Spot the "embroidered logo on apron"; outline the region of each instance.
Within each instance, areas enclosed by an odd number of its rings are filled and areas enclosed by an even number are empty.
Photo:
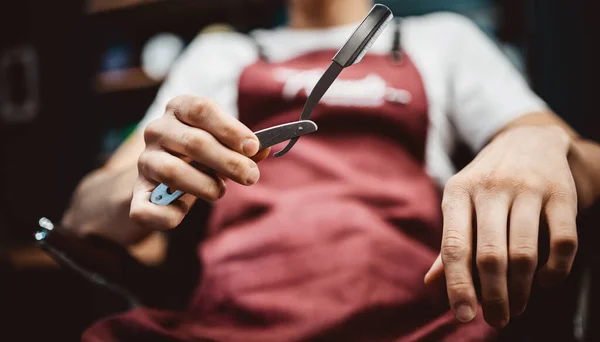
[[[363,78],[354,80],[346,79],[337,79],[321,100],[324,104],[343,106],[370,107],[379,107],[386,101],[408,105],[411,102],[412,96],[410,92],[404,89],[399,89],[391,87],[379,74],[374,73],[370,73]],[[325,70],[320,68],[304,70],[282,67],[274,69],[274,79],[284,83],[283,92],[283,98],[287,100],[295,99],[302,91],[308,96],[319,80]]]

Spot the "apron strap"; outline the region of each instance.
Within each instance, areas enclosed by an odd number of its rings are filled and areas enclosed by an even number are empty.
[[[254,35],[250,34],[248,35],[252,40],[253,42],[256,47],[258,54],[259,60],[266,63],[269,63],[269,60],[266,54],[265,53],[264,48],[258,41]]]
[[[402,32],[402,18],[397,16],[394,20],[394,31],[392,48],[391,53],[392,60],[396,63],[401,63],[403,59],[403,52],[401,30]],[[260,60],[266,63],[270,62],[269,61],[269,57],[264,53],[264,48],[253,35],[249,35],[257,49],[258,55]]]
[[[403,56],[402,38],[401,34],[402,28],[402,18],[397,16],[394,20],[394,32],[392,48],[392,58],[394,62],[398,63],[402,62]]]

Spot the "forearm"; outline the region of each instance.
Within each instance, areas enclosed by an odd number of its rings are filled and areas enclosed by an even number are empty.
[[[600,197],[600,145],[594,142],[586,140],[574,138],[571,146],[571,150],[569,154],[569,162],[576,184],[580,206],[585,209],[593,205]]]
[[[133,185],[137,176],[137,169],[132,165],[131,167],[119,170],[113,169],[100,169],[88,175],[79,185],[73,196],[70,206],[63,216],[62,226],[70,232],[80,237],[94,235],[103,237],[127,247],[132,255],[145,264],[153,265],[161,263],[164,259],[166,248],[166,239],[158,232],[152,233],[148,230],[138,226],[129,218],[129,210]]]
[[[81,181],[72,197],[70,206],[65,213],[62,221],[62,225],[77,235],[84,236],[91,234],[101,235],[121,243],[126,243],[115,236],[113,230],[117,229],[128,231],[133,222],[129,219],[129,203],[131,199],[131,190],[135,181],[136,173],[135,167],[126,169],[114,170],[99,169],[89,174]]]
[[[77,235],[82,236],[93,234],[99,235],[125,245],[133,244],[144,237],[129,236],[131,232],[141,231],[129,217],[129,211],[133,188],[137,178],[137,160],[144,147],[143,138],[141,132],[136,132],[121,146],[103,167],[87,175],[79,184],[72,198],[71,203],[63,218],[63,225]]]
[[[589,207],[595,203],[600,197],[600,145],[592,141],[582,139],[567,123],[550,111],[533,113],[521,117],[508,124],[501,132],[517,127],[530,126],[538,126],[559,127],[570,137],[571,141],[568,157],[569,163],[577,189],[579,206],[584,209]]]

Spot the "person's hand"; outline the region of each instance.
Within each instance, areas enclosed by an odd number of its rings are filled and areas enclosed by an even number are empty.
[[[475,264],[480,276],[483,314],[487,323],[496,328],[504,327],[512,316],[518,316],[525,310],[534,278],[543,286],[555,285],[569,274],[578,246],[576,219],[578,208],[577,191],[567,158],[572,138],[559,127],[521,127],[511,129],[499,135],[464,169],[451,179],[445,189],[442,203],[443,217],[443,235],[440,255],[425,277],[425,283],[432,284],[445,277],[450,306],[459,321],[468,322],[476,315],[477,301],[473,280],[472,255],[476,257]],[[549,256],[547,261],[536,274],[538,263],[538,239],[541,217],[546,220],[549,231]]]
[[[167,230],[179,225],[197,198],[213,202],[224,196],[226,190],[225,179],[230,179],[237,183],[248,186],[255,184],[260,177],[257,162],[269,155],[269,148],[259,152],[259,141],[252,131],[236,119],[224,112],[213,102],[204,98],[193,96],[179,96],[170,101],[163,116],[149,124],[145,130],[144,135],[146,146],[138,161],[139,176],[133,191],[130,212],[131,219],[147,228],[157,230]],[[150,202],[150,194],[159,183],[163,183],[173,190],[180,190],[187,193],[169,206],[160,206]],[[201,166],[197,169],[189,163],[194,161]]]

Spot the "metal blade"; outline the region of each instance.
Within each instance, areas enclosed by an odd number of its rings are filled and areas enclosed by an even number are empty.
[[[306,120],[288,123],[268,128],[255,133],[259,140],[261,150],[276,145],[280,143],[297,137],[315,132],[319,129],[313,121]]]
[[[342,71],[343,67],[334,61],[329,67],[320,79],[312,91],[308,98],[301,115],[301,120],[308,120],[317,104],[322,98]],[[291,150],[294,145],[298,141],[299,137],[294,137],[284,149],[274,154],[275,157],[281,157]]]

